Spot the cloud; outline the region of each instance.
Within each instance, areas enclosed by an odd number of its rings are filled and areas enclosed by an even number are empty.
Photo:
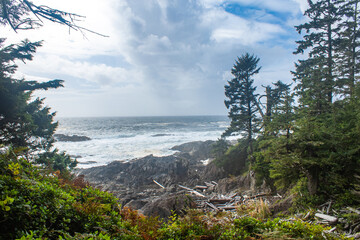
[[[26,37],[35,40],[44,39],[44,47],[40,48],[34,60],[19,68],[25,76],[41,79],[65,78],[67,87],[58,91],[40,92],[48,98],[48,104],[64,116],[115,115],[173,115],[206,114],[225,114],[223,87],[236,57],[246,52],[254,53],[260,57],[263,68],[258,78],[259,84],[266,84],[279,79],[289,80],[293,60],[292,56],[294,33],[288,31],[290,22],[300,21],[299,10],[304,1],[296,0],[253,1],[243,0],[226,1],[222,0],[146,0],[110,0],[104,1],[88,0],[64,1],[54,1],[50,6],[87,16],[80,25],[109,36],[105,38],[87,33],[86,38],[81,34],[72,32],[68,34],[69,29],[49,23],[39,30],[23,32],[17,35],[8,31],[9,41],[14,42]],[[240,16],[225,10],[226,4],[237,4],[245,10],[256,10],[257,17]],[[35,3],[51,4],[44,0]]]

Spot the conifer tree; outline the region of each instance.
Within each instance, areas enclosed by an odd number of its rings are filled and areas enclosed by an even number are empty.
[[[337,86],[340,94],[344,97],[353,96],[355,95],[355,87],[360,70],[360,49],[359,51],[360,43],[359,39],[360,37],[360,31],[359,27],[360,21],[360,14],[359,10],[360,6],[360,0],[341,0],[336,3],[340,11],[340,15],[342,16],[342,20],[340,24],[340,38],[339,38],[336,50],[337,58],[337,70],[340,76]]]
[[[225,95],[226,97],[225,104],[230,113],[228,115],[231,120],[230,126],[222,136],[236,135],[241,134],[246,138],[250,149],[250,155],[253,151],[252,142],[254,134],[258,132],[259,124],[257,101],[257,94],[255,93],[256,87],[253,86],[254,81],[253,76],[260,71],[261,67],[258,67],[258,63],[260,59],[253,55],[246,53],[237,59],[231,71],[234,78],[225,85]]]
[[[28,147],[31,149],[40,149],[49,150],[53,141],[52,136],[58,123],[53,122],[54,113],[50,113],[50,109],[43,106],[43,99],[38,99],[32,100],[32,94],[34,90],[54,88],[62,87],[62,80],[54,80],[42,83],[34,81],[25,81],[21,79],[15,79],[12,75],[16,72],[17,66],[14,61],[19,60],[24,61],[32,59],[37,47],[41,46],[41,42],[30,42],[26,40],[20,44],[16,45],[3,46],[5,40],[0,38],[0,130],[0,144],[9,145],[16,147]]]
[[[300,100],[304,107],[310,107],[312,112],[318,114],[329,110],[333,101],[336,77],[334,63],[334,46],[337,42],[336,35],[339,30],[338,22],[341,18],[339,14],[339,10],[334,3],[337,0],[320,0],[316,1],[308,0],[309,8],[305,11],[305,15],[311,20],[296,27],[296,30],[300,33],[305,32],[303,40],[297,41],[298,46],[295,54],[303,53],[308,50],[308,59],[299,61],[296,65],[296,70],[294,73],[294,80],[298,83],[296,87]]]
[[[258,101],[261,114],[263,119],[262,120],[263,128],[264,135],[276,135],[279,131],[283,130],[284,124],[280,124],[280,120],[283,114],[286,115],[282,122],[292,121],[290,116],[293,110],[292,103],[293,105],[293,97],[291,93],[290,86],[292,84],[286,84],[279,80],[275,83],[273,83],[273,86],[269,85],[265,87],[265,94],[260,97]],[[264,104],[261,103],[261,100],[264,96],[267,102]],[[265,106],[265,115],[263,111],[260,106]]]

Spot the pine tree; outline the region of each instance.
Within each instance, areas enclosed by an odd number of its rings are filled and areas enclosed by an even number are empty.
[[[265,114],[261,113],[262,117],[263,127],[263,131],[264,135],[271,135],[276,136],[280,131],[284,131],[289,132],[290,125],[293,120],[293,95],[290,88],[291,84],[286,84],[281,81],[277,81],[276,83],[273,83],[273,86],[269,85],[265,87],[265,95],[262,95],[259,99],[259,105],[263,106],[265,105]],[[261,104],[261,100],[264,96],[266,100],[266,104]],[[260,112],[264,112],[261,109],[260,107]]]
[[[225,85],[225,95],[228,100],[225,100],[225,104],[230,113],[228,115],[231,120],[230,126],[222,136],[236,135],[241,134],[246,138],[250,149],[250,155],[253,151],[252,143],[254,135],[259,129],[259,119],[257,115],[258,111],[257,102],[257,94],[255,94],[256,87],[253,86],[254,81],[253,76],[259,72],[261,68],[257,66],[260,59],[253,55],[246,53],[236,60],[231,72],[234,77],[231,81],[228,81],[228,85]]]
[[[360,49],[359,51],[360,43],[359,39],[360,37],[360,28],[359,30],[360,18],[359,14],[360,0],[342,0],[337,2],[337,5],[340,10],[340,14],[343,20],[340,24],[340,36],[336,50],[337,54],[337,70],[340,76],[337,86],[339,90],[339,92],[343,97],[354,96],[355,92],[355,87],[360,71]]]
[[[16,147],[29,147],[29,149],[40,149],[49,150],[53,141],[52,136],[57,125],[53,120],[55,113],[51,113],[49,108],[43,106],[43,99],[38,99],[32,100],[32,94],[34,90],[62,87],[62,80],[54,80],[42,83],[34,81],[27,81],[13,78],[13,74],[16,72],[17,66],[14,61],[19,60],[24,61],[32,59],[37,47],[41,46],[41,42],[32,43],[28,41],[24,41],[20,44],[16,45],[3,46],[5,40],[0,38],[0,130],[0,144],[9,145]]]
[[[296,87],[300,100],[304,107],[310,107],[314,114],[319,114],[330,110],[333,101],[336,77],[335,73],[334,58],[334,46],[337,41],[338,23],[341,18],[339,14],[339,10],[333,2],[337,0],[319,0],[315,2],[308,0],[309,8],[305,11],[305,15],[310,19],[310,21],[295,27],[299,33],[305,32],[303,40],[297,41],[298,47],[294,53],[297,54],[308,51],[308,59],[299,61],[296,65],[296,71],[294,72],[294,80],[298,83]]]

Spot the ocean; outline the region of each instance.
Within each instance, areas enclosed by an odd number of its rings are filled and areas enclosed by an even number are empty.
[[[87,168],[97,166],[105,165],[113,161],[128,161],[132,159],[143,157],[152,154],[155,156],[165,156],[175,153],[170,149],[174,146],[188,142],[194,141],[217,140],[230,123],[226,116],[174,116],[170,117],[110,117],[88,118],[58,118],[59,125],[56,134],[88,136],[92,140],[81,142],[55,142],[55,147],[78,159],[78,168]]]

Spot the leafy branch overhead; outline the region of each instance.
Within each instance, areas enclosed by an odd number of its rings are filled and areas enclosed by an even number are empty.
[[[86,17],[73,13],[71,13],[52,8],[44,5],[37,5],[30,1],[26,0],[0,0],[0,25],[8,25],[16,32],[19,30],[25,30],[34,29],[43,26],[43,20],[47,20],[53,22],[66,26],[76,31],[84,32],[82,31],[90,32],[104,37],[108,37],[107,36],[83,27],[79,26],[77,22],[79,22]]]

